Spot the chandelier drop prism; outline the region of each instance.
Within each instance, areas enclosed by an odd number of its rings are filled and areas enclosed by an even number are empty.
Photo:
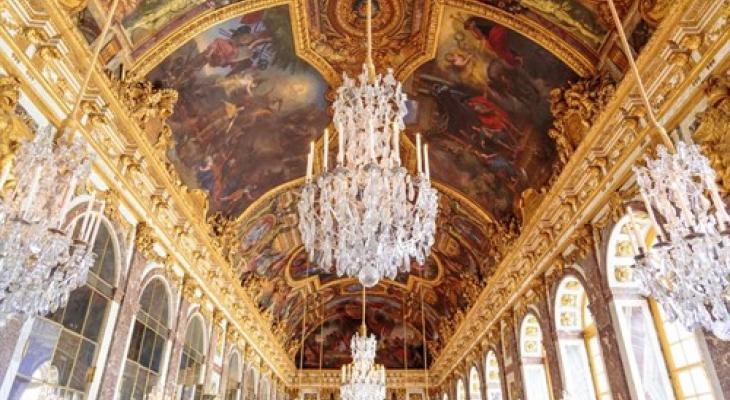
[[[338,88],[335,102],[333,123],[337,132],[338,148],[335,167],[329,170],[329,132],[325,129],[321,173],[313,178],[314,142],[310,146],[305,183],[298,206],[299,228],[303,243],[310,260],[324,270],[331,271],[335,264],[338,276],[357,277],[365,287],[371,287],[384,278],[394,279],[399,272],[410,272],[411,258],[420,264],[424,263],[433,245],[438,209],[438,193],[431,185],[427,145],[421,145],[420,134],[416,139],[417,176],[412,177],[400,162],[400,134],[405,127],[404,118],[407,112],[406,102],[407,98],[391,69],[385,75],[375,74],[371,59],[371,5],[368,1],[368,56],[362,72],[355,81],[343,73],[343,85]]]
[[[79,219],[77,232],[67,232],[64,227],[67,209],[73,197],[77,184],[86,181],[89,175],[91,159],[80,139],[56,140],[52,126],[37,132],[33,140],[24,143],[17,154],[14,175],[24,179],[18,179],[17,185],[4,199],[0,199],[0,326],[4,325],[12,316],[41,316],[55,311],[66,304],[71,291],[85,283],[88,270],[95,261],[95,256],[90,246],[99,228],[99,214],[90,211],[98,211],[99,204],[92,198],[86,212]]]
[[[670,154],[664,146],[658,146],[658,159],[647,159],[645,167],[635,167],[634,171],[644,204],[657,237],[656,244],[647,249],[636,229],[633,211],[629,209],[633,245],[637,254],[635,271],[645,288],[661,305],[669,321],[677,320],[690,330],[702,327],[710,331],[722,340],[730,340],[730,313],[728,307],[730,289],[730,220],[716,184],[716,176],[707,159],[694,144],[678,143],[676,154]]]

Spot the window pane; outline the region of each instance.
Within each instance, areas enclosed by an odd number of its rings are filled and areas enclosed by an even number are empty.
[[[92,297],[89,309],[89,314],[87,318],[86,325],[84,328],[84,336],[93,341],[97,342],[101,331],[103,322],[105,318],[108,301],[107,299],[95,292]]]
[[[82,339],[79,352],[76,361],[70,384],[71,387],[80,391],[84,391],[86,385],[87,377],[91,367],[95,350],[95,347],[93,343]]]
[[[63,324],[66,328],[78,333],[81,333],[84,320],[85,319],[91,296],[91,291],[87,286],[83,286],[71,292],[64,316]]]
[[[143,324],[138,321],[135,321],[134,331],[133,332],[128,353],[128,359],[136,361],[139,359],[140,350],[141,346],[141,342],[145,329]]]
[[[63,331],[59,340],[57,349],[54,355],[53,364],[58,370],[59,380],[59,384],[64,386],[68,384],[74,361],[77,355],[80,342],[79,338],[65,331]]]
[[[155,344],[153,352],[153,356],[151,365],[151,369],[156,372],[160,372],[160,366],[163,352],[165,343],[164,339],[158,335],[154,335],[156,336]]]
[[[152,331],[146,329],[144,337],[142,342],[142,346],[140,356],[140,364],[145,367],[149,368],[151,362],[154,343],[155,335]]]

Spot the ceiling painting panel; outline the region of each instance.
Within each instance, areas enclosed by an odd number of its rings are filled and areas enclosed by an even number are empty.
[[[421,131],[430,144],[433,176],[453,187],[475,201],[499,221],[504,223],[516,219],[515,206],[524,190],[544,186],[553,173],[556,160],[555,144],[547,134],[552,122],[549,103],[549,90],[564,85],[577,77],[565,64],[530,40],[500,25],[452,8],[447,8],[443,17],[436,58],[417,69],[407,86],[414,102],[408,123],[411,132]]]
[[[288,7],[282,6],[248,14],[218,24],[182,46],[149,74],[148,78],[157,85],[175,89],[180,93],[174,114],[169,121],[176,143],[169,155],[187,186],[208,191],[210,213],[221,213],[227,216],[236,216],[271,188],[300,176],[305,168],[305,151],[307,143],[319,136],[328,122],[324,95],[328,86],[318,73],[295,55]]]

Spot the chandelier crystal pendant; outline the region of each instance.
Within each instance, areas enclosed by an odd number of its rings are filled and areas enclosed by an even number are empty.
[[[665,144],[657,148],[658,159],[646,159],[646,167],[635,167],[634,171],[639,190],[651,223],[657,235],[657,243],[647,250],[637,230],[633,211],[629,208],[631,238],[636,255],[635,271],[645,290],[660,303],[669,321],[677,320],[689,330],[701,327],[713,332],[721,340],[730,340],[730,313],[728,307],[730,296],[730,219],[716,183],[716,176],[707,159],[694,144],[679,143],[676,147],[656,118],[632,54],[613,0],[608,0],[610,11],[623,48],[646,110],[647,118]]]
[[[384,365],[374,363],[377,347],[377,338],[372,334],[368,336],[365,321],[365,287],[363,287],[362,305],[363,303],[361,332],[353,335],[350,346],[353,360],[351,364],[343,365],[341,369],[341,382],[340,395],[343,400],[384,400],[386,393],[386,377]]]
[[[398,272],[409,272],[412,257],[420,264],[424,263],[434,242],[435,226],[438,209],[438,193],[431,185],[427,145],[421,146],[420,135],[417,136],[417,176],[412,177],[401,164],[399,140],[407,111],[406,102],[407,98],[389,68],[386,75],[375,74],[372,59],[371,3],[367,3],[368,56],[361,73],[356,81],[343,74],[343,84],[337,91],[333,122],[337,132],[338,148],[335,169],[328,170],[329,132],[325,130],[321,174],[313,178],[314,143],[310,145],[305,183],[298,206],[300,231],[303,243],[311,261],[328,271],[335,265],[338,276],[357,277],[365,287],[372,287],[384,277],[394,279]]]
[[[30,316],[45,315],[56,310],[67,302],[70,292],[85,283],[88,270],[95,260],[95,256],[90,246],[98,231],[100,220],[99,214],[90,212],[104,207],[92,198],[79,222],[80,229],[76,233],[64,231],[66,212],[73,197],[77,184],[86,180],[89,176],[91,159],[79,138],[67,140],[54,138],[53,127],[48,127],[38,131],[33,139],[22,146],[16,158],[15,175],[26,179],[19,179],[16,188],[0,202],[0,326],[4,325],[12,315]]]

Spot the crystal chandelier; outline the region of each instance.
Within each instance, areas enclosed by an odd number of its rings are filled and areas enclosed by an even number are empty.
[[[634,168],[639,189],[652,225],[657,233],[657,243],[647,249],[636,230],[635,221],[631,221],[632,240],[636,251],[637,273],[639,279],[648,291],[662,306],[668,320],[677,320],[690,330],[701,327],[708,329],[723,340],[730,340],[730,313],[728,309],[728,300],[730,264],[730,220],[715,183],[715,173],[697,146],[678,143],[676,154],[669,154],[664,146],[658,147],[658,159],[647,159],[645,167]],[[634,220],[633,211],[629,209],[630,218]]]
[[[721,340],[730,340],[730,313],[728,309],[730,289],[730,220],[716,184],[716,176],[707,159],[694,144],[678,143],[676,150],[672,141],[656,118],[627,41],[613,0],[608,0],[609,8],[630,67],[646,109],[647,119],[660,135],[664,143],[657,148],[658,159],[646,159],[646,167],[635,167],[634,171],[644,205],[657,236],[657,243],[647,250],[636,229],[633,212],[629,208],[631,238],[637,255],[635,268],[638,278],[650,295],[659,301],[669,321],[677,320],[690,330],[702,327],[711,331]]]
[[[384,277],[392,279],[400,272],[409,272],[411,257],[423,265],[434,241],[435,225],[438,208],[438,192],[431,186],[428,156],[428,145],[421,146],[419,134],[416,142],[418,175],[413,178],[401,164],[399,138],[401,131],[405,128],[406,96],[390,69],[385,76],[375,74],[371,52],[372,34],[371,21],[372,5],[367,1],[367,31],[368,55],[363,71],[356,81],[343,74],[343,85],[338,89],[334,107],[334,123],[338,139],[338,150],[335,169],[328,170],[329,133],[325,130],[321,175],[312,178],[314,146],[312,142],[308,156],[306,180],[298,207],[300,233],[310,260],[329,271],[335,263],[338,276],[358,277],[363,286],[372,287]]]
[[[341,369],[341,390],[340,394],[343,400],[384,400],[386,392],[385,371],[384,366],[374,363],[377,347],[377,340],[374,334],[367,336],[365,321],[365,289],[363,286],[363,303],[361,332],[354,334],[351,340],[351,350],[353,360],[351,364],[343,365]]]
[[[93,198],[88,204],[87,212],[80,218],[80,229],[74,234],[63,229],[67,210],[79,182],[83,182],[89,177],[91,160],[80,139],[67,140],[54,140],[53,128],[48,127],[37,132],[33,140],[24,144],[17,155],[14,176],[28,178],[18,180],[17,187],[0,202],[0,326],[7,322],[8,318],[14,315],[36,316],[48,314],[67,302],[70,292],[84,283],[88,269],[94,263],[95,257],[89,245],[97,233],[100,221],[98,215],[91,213],[98,204]]]

